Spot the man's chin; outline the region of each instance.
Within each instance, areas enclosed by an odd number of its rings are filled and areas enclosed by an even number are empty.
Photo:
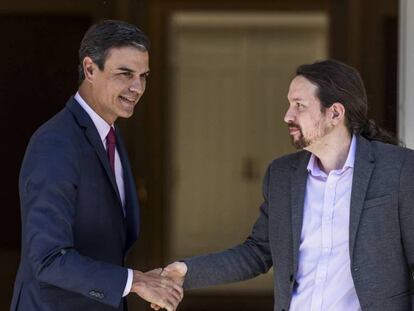
[[[291,137],[292,139],[292,143],[295,148],[299,150],[306,149],[309,145],[309,143],[301,138],[296,139],[292,137]]]
[[[301,142],[297,139],[293,139],[295,138],[291,137],[291,141],[293,146],[297,149],[300,150],[298,149],[302,149],[300,143]]]
[[[133,116],[134,112],[134,108],[130,109],[125,109],[122,111],[122,115],[119,116],[122,118],[129,118]]]

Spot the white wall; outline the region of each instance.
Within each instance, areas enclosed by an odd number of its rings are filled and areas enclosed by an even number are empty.
[[[414,25],[414,0],[400,0],[400,14],[399,37],[400,44],[399,61],[399,100],[398,123],[399,139],[406,143],[407,147],[414,148],[414,39],[413,35]]]

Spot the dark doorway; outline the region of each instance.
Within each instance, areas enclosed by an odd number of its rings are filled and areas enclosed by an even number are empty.
[[[2,41],[2,47],[0,51],[1,72],[0,79],[0,128],[2,147],[1,157],[2,169],[2,179],[0,197],[2,204],[2,213],[0,229],[0,271],[1,287],[0,310],[7,310],[9,306],[15,274],[17,268],[20,249],[20,225],[18,187],[18,176],[25,149],[30,137],[39,126],[63,107],[69,96],[77,89],[77,52],[81,38],[91,22],[91,18],[87,16],[69,16],[30,14],[0,14],[0,37]]]

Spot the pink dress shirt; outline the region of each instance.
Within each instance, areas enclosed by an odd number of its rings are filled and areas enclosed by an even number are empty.
[[[295,289],[293,294],[290,311],[357,311],[361,309],[351,274],[349,247],[349,227],[350,203],[356,144],[356,139],[353,135],[346,161],[342,169],[331,171],[328,175],[319,168],[318,159],[312,154],[307,167],[309,172],[304,204],[304,214],[299,253],[299,263]]]

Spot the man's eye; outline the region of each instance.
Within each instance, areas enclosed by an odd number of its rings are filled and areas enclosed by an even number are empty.
[[[124,76],[130,78],[128,77],[132,77],[132,73],[130,72],[122,72],[121,74]]]

